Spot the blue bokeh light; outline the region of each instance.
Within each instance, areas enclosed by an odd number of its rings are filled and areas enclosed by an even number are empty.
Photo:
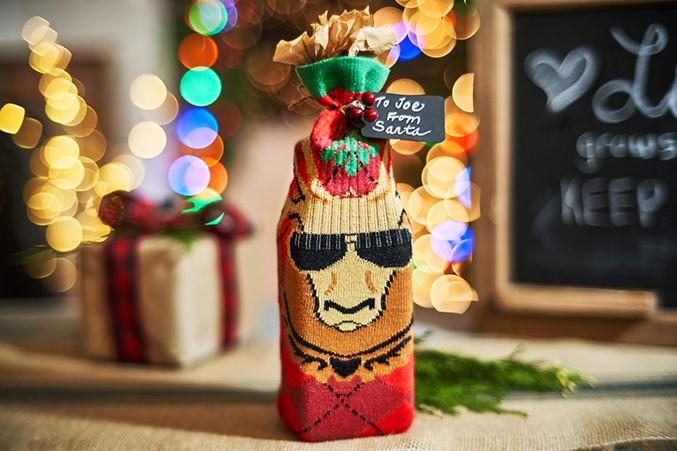
[[[206,147],[213,143],[217,136],[218,130],[218,123],[214,115],[204,108],[189,108],[182,112],[179,117],[176,124],[176,134],[180,141],[185,145],[194,149],[201,149]]]

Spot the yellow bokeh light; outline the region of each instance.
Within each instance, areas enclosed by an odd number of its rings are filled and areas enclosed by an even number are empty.
[[[19,131],[23,122],[25,115],[25,109],[17,104],[7,103],[0,108],[0,131],[10,134],[14,134]]]
[[[178,101],[174,95],[169,92],[168,91],[165,100],[159,107],[153,110],[147,110],[143,111],[143,115],[148,120],[163,125],[169,124],[171,122],[175,119],[178,113],[179,107]]]
[[[419,266],[414,269],[412,275],[413,297],[416,304],[425,308],[432,308],[433,306],[430,295],[431,287],[435,280],[442,274],[438,269],[431,266]]]
[[[446,140],[433,146],[430,150],[426,156],[426,160],[428,163],[432,160],[439,157],[445,156],[449,156],[458,159],[464,163],[465,163],[467,159],[467,155],[465,151],[461,145],[453,141]]]
[[[479,125],[479,120],[475,115],[461,111],[447,111],[445,119],[445,131],[447,135],[454,137],[461,137],[466,136],[475,131]]]
[[[56,258],[53,251],[50,249],[42,249],[26,257],[23,263],[23,267],[26,274],[35,279],[41,279],[49,276],[56,270]]]
[[[450,12],[454,5],[454,0],[419,0],[418,5],[419,10],[424,14],[431,17],[442,17]]]
[[[47,179],[39,177],[33,177],[26,181],[24,185],[22,193],[23,201],[27,202],[30,197],[40,191],[41,191],[42,187],[48,183]]]
[[[37,177],[46,179],[48,176],[48,168],[45,162],[44,157],[44,146],[32,151],[29,161],[29,167],[32,173]]]
[[[45,29],[49,27],[49,22],[43,18],[39,16],[33,16],[26,21],[22,29],[21,35],[23,40],[32,45],[33,45],[40,41],[42,37],[45,33]]]
[[[427,216],[428,210],[439,200],[432,196],[423,187],[419,187],[413,191],[409,197],[408,204],[408,208],[407,212],[411,218],[423,225],[427,225]]]
[[[466,210],[461,204],[454,200],[444,200],[436,203],[428,211],[426,228],[430,233],[438,238],[445,240],[451,240],[455,239],[464,232],[467,226],[460,224],[450,230],[446,230],[445,226],[438,227],[450,221],[457,223],[468,223],[468,216]]]
[[[125,191],[131,191],[134,186],[133,174],[129,168],[119,163],[112,162],[104,165],[100,168],[99,179],[94,188],[94,190],[98,196],[103,196],[114,191],[120,190]]]
[[[430,288],[430,301],[437,311],[460,314],[466,311],[469,307],[471,303],[478,300],[477,294],[464,279],[456,275],[447,274],[439,276],[432,284]]]
[[[32,50],[42,43],[47,43],[52,44],[56,43],[56,38],[58,37],[58,33],[53,29],[48,26],[43,26],[41,27],[37,27],[30,36],[28,41],[28,48]]]
[[[85,156],[95,161],[98,161],[105,155],[107,147],[107,142],[103,134],[99,130],[94,130],[93,132],[85,137],[80,138],[77,140],[80,147],[81,155]]]
[[[18,147],[26,149],[32,149],[36,147],[40,140],[42,134],[43,126],[39,120],[32,118],[26,117],[17,133],[12,138],[13,141]]]
[[[439,19],[435,25],[435,27],[425,32],[417,31],[417,39],[420,47],[425,50],[438,50],[449,47],[450,43],[455,40],[455,32],[452,21],[447,17]],[[427,21],[423,21],[420,23],[424,24],[432,19],[428,19]],[[417,27],[420,28],[417,22]]]
[[[454,197],[461,194],[462,190],[467,189],[467,185],[465,185],[463,180],[459,180],[459,176],[465,175],[466,166],[459,160],[453,157],[447,156],[442,156],[428,161],[421,174],[422,185],[429,194],[441,199]]]
[[[153,158],[160,154],[165,148],[167,141],[165,133],[161,126],[153,122],[145,121],[135,125],[130,132],[128,138],[128,144],[132,153],[142,158]]]
[[[474,73],[467,73],[460,76],[453,85],[452,92],[452,97],[456,105],[462,110],[471,114],[474,110],[473,92],[474,80]]]
[[[40,191],[30,197],[26,204],[28,212],[32,214],[32,216],[40,220],[40,225],[45,225],[54,221],[61,214],[61,200],[53,193]],[[31,215],[29,215],[29,219],[31,219]]]
[[[420,151],[424,147],[425,143],[417,141],[411,141],[395,139],[391,139],[390,144],[393,150],[403,155],[411,155],[416,153]]]
[[[427,56],[433,58],[441,58],[446,56],[455,48],[456,44],[456,38],[451,36],[445,39],[441,45],[434,47],[423,47],[422,52]]]
[[[79,246],[82,241],[83,235],[82,227],[78,221],[71,217],[60,217],[46,227],[46,238],[48,245],[58,252],[68,252],[73,250]]]
[[[57,187],[64,190],[73,190],[84,180],[85,170],[83,163],[78,158],[73,158],[70,166],[64,168],[58,167],[50,167],[48,174],[49,179],[52,184]]]
[[[75,119],[76,123],[72,125],[64,125],[64,129],[71,135],[82,138],[91,134],[95,129],[98,123],[98,116],[95,110],[90,106],[86,106],[86,109],[81,110],[81,114],[84,110],[84,114],[81,121],[77,121],[77,117]]]
[[[77,270],[75,264],[68,258],[60,257],[56,259],[56,267],[54,272],[47,278],[42,280],[49,290],[56,292],[66,292],[74,286],[77,280]]]
[[[413,261],[416,267],[429,267],[435,269],[439,274],[445,271],[449,265],[447,261],[438,256],[433,250],[432,241],[435,238],[430,234],[424,233],[415,239],[413,243]]]
[[[98,166],[95,161],[89,158],[84,156],[80,156],[79,159],[83,167],[84,171],[82,180],[76,188],[77,191],[84,191],[92,189],[95,185],[98,180],[99,176],[99,170]]]
[[[81,212],[76,218],[82,226],[83,230],[83,242],[100,242],[106,239],[106,237],[111,233],[111,228],[102,222],[98,216],[96,209],[88,208]]]
[[[77,112],[74,118],[67,122],[63,123],[65,130],[68,130],[68,127],[76,127],[80,125],[88,114],[88,106],[86,102],[83,97],[77,96],[78,105],[77,108]]]
[[[386,90],[387,93],[391,93],[407,95],[424,95],[425,91],[423,87],[417,82],[411,79],[405,78],[401,78],[394,81],[390,84]]]
[[[133,183],[132,188],[138,187],[142,182],[144,178],[145,174],[145,170],[143,162],[137,158],[131,155],[127,154],[123,154],[116,157],[112,162],[118,163],[125,167],[131,172],[132,176]]]
[[[150,74],[145,74],[136,78],[132,83],[130,87],[130,97],[133,104],[142,109],[147,110],[152,110],[161,106],[165,100],[167,95],[167,90],[165,84],[158,76]]]
[[[58,87],[59,85],[51,86],[53,81],[59,79],[66,80],[64,81],[72,82],[72,77],[67,71],[63,70],[55,70],[50,73],[46,73],[41,76],[38,87],[41,94],[45,96],[47,92],[50,92]],[[73,88],[69,86],[65,85],[60,86],[67,86],[67,91]],[[74,83],[73,85],[76,90],[76,92],[73,93],[77,93],[77,88]]]
[[[87,110],[83,111],[83,107],[86,108],[86,102],[81,97],[68,92],[66,92],[61,96],[60,103],[56,105],[51,102],[46,103],[45,108],[45,112],[49,119],[56,123],[68,125],[77,122],[78,117],[83,117]]]
[[[480,16],[478,12],[475,8],[470,8],[470,11],[463,15],[452,12],[451,15],[455,23],[455,27],[457,36],[457,39],[462,40],[468,39],[476,34],[480,27]]]
[[[79,147],[77,142],[72,137],[64,135],[56,136],[48,140],[44,147],[43,154],[44,162],[49,168],[66,169],[72,166],[79,156]]]
[[[70,61],[71,55],[69,51],[63,47],[53,42],[42,41],[31,47],[31,53],[29,57],[29,66],[38,73],[57,73],[59,69],[64,70]]]

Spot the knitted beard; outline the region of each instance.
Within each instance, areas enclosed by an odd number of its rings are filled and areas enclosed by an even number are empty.
[[[390,149],[386,140],[369,140],[352,127],[341,109],[328,109],[319,114],[310,136],[295,145],[294,175],[278,227],[278,274],[281,337],[282,380],[278,398],[278,406],[283,422],[302,439],[312,441],[352,438],[401,432],[407,429],[412,421],[414,384],[413,369],[411,258],[411,231],[392,177]],[[315,98],[328,97],[340,106],[343,92],[379,91],[384,83],[389,69],[374,60],[360,57],[337,57],[297,68],[299,76]]]

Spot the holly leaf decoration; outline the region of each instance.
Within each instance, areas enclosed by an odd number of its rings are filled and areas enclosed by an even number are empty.
[[[362,139],[352,136],[346,136],[341,140],[335,141],[329,146],[324,149],[321,157],[323,161],[333,160],[334,166],[343,167],[347,174],[351,176],[355,176],[360,168],[368,164],[373,157],[377,157],[379,154],[376,146]]]

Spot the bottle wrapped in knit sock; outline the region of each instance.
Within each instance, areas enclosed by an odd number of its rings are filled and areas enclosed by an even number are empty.
[[[411,263],[411,233],[392,175],[390,149],[386,141],[367,139],[361,135],[344,112],[346,104],[360,98],[361,92],[381,90],[389,70],[375,59],[361,57],[340,56],[297,68],[301,80],[315,98],[329,108],[319,115],[308,138],[298,143],[295,149],[293,179],[280,219],[277,237],[281,334],[282,381],[278,397],[278,407],[283,422],[302,439],[310,441],[341,439],[402,432],[408,428],[413,418],[414,404]]]

